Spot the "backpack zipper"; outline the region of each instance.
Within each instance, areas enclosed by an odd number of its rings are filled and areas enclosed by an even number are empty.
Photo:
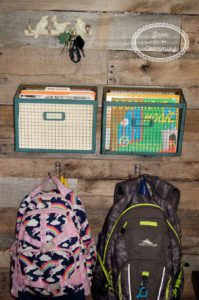
[[[127,267],[128,276],[128,280],[129,296],[129,300],[132,300],[131,288],[131,284],[130,271],[130,264],[128,264]],[[118,277],[118,284],[119,300],[122,300],[122,294],[121,279],[121,270]]]
[[[121,277],[121,273],[122,273],[121,269],[126,265],[127,265],[127,271],[128,277],[127,275],[128,281],[129,299],[130,300],[132,300],[131,283],[131,277],[130,272],[131,266],[130,262],[135,263],[135,262],[139,262],[139,260],[130,260],[122,265],[124,266],[122,267],[121,268],[118,277],[118,292],[119,300],[122,300],[122,294]],[[163,271],[162,270],[162,274],[160,286],[158,294],[157,300],[160,300],[160,297],[164,280],[165,276],[165,272],[166,270],[165,266],[161,263],[157,261],[151,260],[146,260],[148,262],[148,261],[152,262],[161,266]],[[169,288],[170,284],[171,278],[171,276],[167,284],[167,288]],[[168,300],[168,296],[167,296],[166,297],[165,300]],[[166,291],[166,295],[168,294],[167,293]],[[142,261],[146,261],[144,260],[142,260]]]
[[[163,283],[165,275],[165,268],[164,266],[163,271],[161,281],[160,287],[157,300],[161,299],[160,298],[160,296],[162,289]]]
[[[130,271],[130,264],[128,264],[128,280],[129,294],[130,297],[129,300],[133,299],[132,298],[131,291],[131,284]]]

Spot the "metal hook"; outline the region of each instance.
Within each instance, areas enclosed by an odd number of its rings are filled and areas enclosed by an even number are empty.
[[[136,176],[140,176],[141,174],[141,164],[135,164],[135,168],[134,175]]]
[[[61,163],[59,162],[55,162],[54,172],[57,177],[60,177],[61,173]]]
[[[135,164],[134,170],[134,174],[130,173],[132,174],[129,174],[129,178],[132,179],[130,178],[136,177],[141,175],[141,164]]]

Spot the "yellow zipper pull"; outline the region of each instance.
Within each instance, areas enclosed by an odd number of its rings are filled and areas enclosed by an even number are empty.
[[[69,183],[68,185],[67,177],[66,179],[64,175],[62,175],[60,179],[61,183],[64,185],[65,185],[66,188],[69,188]]]

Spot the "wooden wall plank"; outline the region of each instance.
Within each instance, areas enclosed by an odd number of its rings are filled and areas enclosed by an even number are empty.
[[[189,142],[183,141],[182,154],[181,156],[173,158],[174,160],[181,161],[189,161],[193,162],[194,161],[198,161],[199,159],[198,155],[197,154],[199,150],[199,143],[197,141],[193,142]]]
[[[186,116],[186,122],[185,127],[184,140],[186,141],[190,141],[194,142],[198,141],[199,137],[198,126],[198,121],[196,121],[199,117],[199,110],[188,110]]]
[[[190,212],[184,211],[179,210],[178,215],[181,223],[182,235],[182,253],[185,255],[199,255],[199,226],[197,221],[199,216],[199,210],[194,212]],[[6,242],[7,248],[6,248],[4,240],[1,240],[1,246],[0,248],[3,252],[6,257],[6,251],[10,246],[13,240],[15,225],[17,210],[16,208],[0,208],[0,212],[4,214],[1,217],[1,226],[0,235],[7,236],[10,238]],[[87,209],[86,211],[88,219],[91,229],[93,235],[96,239],[98,235],[101,230],[104,223],[104,220],[108,212],[107,210],[101,210],[95,211]],[[199,265],[198,262],[195,266],[199,270]],[[193,263],[188,261],[188,262],[194,266]]]
[[[116,183],[122,180],[91,180],[78,179],[77,190],[78,194],[82,200],[86,209],[97,211],[103,209],[107,211],[113,203],[113,198],[114,190]],[[17,208],[25,195],[26,195],[38,185],[42,182],[42,178],[30,178],[8,177],[0,177],[0,208],[6,207],[9,208]],[[199,200],[198,196],[199,192],[199,186],[198,182],[169,181],[174,185],[180,189],[181,195],[180,203],[179,208],[181,210],[194,211],[196,207],[199,207]],[[126,178],[128,180],[128,174]]]
[[[118,84],[141,85],[151,85],[174,86],[183,87],[181,88],[192,86],[198,86],[198,78],[199,58],[199,54],[186,54],[182,57],[180,59],[165,63],[160,63],[156,62],[146,61],[130,51],[109,51],[108,62],[108,70],[109,74],[108,83],[111,84]],[[159,76],[161,72],[162,76]],[[163,72],[162,67],[164,70]]]
[[[199,52],[199,16],[195,15],[189,16],[184,16],[186,15],[182,16],[182,28],[188,35],[190,44],[188,52]],[[182,38],[181,49],[183,45],[183,40]]]
[[[0,76],[0,104],[9,105],[13,105],[13,99],[17,88],[20,83],[27,84],[53,84],[51,85],[58,84],[62,85],[73,84],[83,84],[81,85],[89,84],[93,84],[99,86],[99,92],[102,87],[99,83],[106,83],[106,77],[104,78],[98,75],[94,76],[89,76],[89,74],[85,74],[85,76],[75,76],[75,80],[70,74],[58,75],[60,74],[52,75],[54,74],[38,75],[10,75],[5,73]],[[188,108],[192,109],[199,108],[199,86],[186,86],[182,88],[188,103]],[[101,106],[102,96],[100,93],[98,100]],[[77,68],[77,74],[79,69]]]
[[[186,273],[191,272],[193,270],[199,270],[198,260],[197,259],[196,255],[183,255],[183,261],[189,263],[189,267],[186,267],[185,270]],[[10,263],[10,256],[9,251],[8,249],[4,251],[5,250],[0,249],[0,268],[8,268]],[[11,244],[7,247],[9,248]],[[14,238],[12,241],[13,242]]]
[[[19,75],[23,77],[28,76],[32,76],[45,77],[53,74],[53,77],[57,76],[66,82],[83,82],[84,80],[84,85],[90,82],[101,84],[106,82],[107,74],[107,56],[105,51],[99,50],[90,50],[86,51],[86,57],[82,59],[80,63],[76,64],[72,62],[67,55],[61,53],[61,51],[57,49],[40,48],[36,49],[31,48],[9,49],[3,48],[0,52],[2,53],[0,56],[1,73],[6,77],[6,74]]]
[[[187,254],[183,255],[183,262],[187,262],[189,265],[189,266],[184,268],[185,272],[187,273],[192,271],[193,270],[199,270],[199,266],[197,258],[197,255],[191,254]],[[8,268],[10,263],[10,253],[9,248],[10,250],[11,243],[13,243],[14,239],[11,240],[13,241],[9,244],[7,249],[6,250],[2,250],[0,246],[0,269],[3,268]],[[0,236],[0,242],[1,240],[1,234]],[[0,291],[1,293],[1,289]]]
[[[183,86],[182,89],[183,87],[183,92],[185,96],[187,102],[188,108],[192,109],[193,108],[199,108],[199,100],[198,102],[199,96],[199,86]]]
[[[0,293],[0,300],[13,300],[13,297],[9,294],[11,293],[2,293],[4,292]]]
[[[199,16],[195,15],[188,16],[184,15],[182,17],[182,28],[187,34],[191,33],[195,34],[199,34]]]
[[[9,287],[10,277],[10,273],[8,268],[2,268],[0,271],[0,291],[4,293],[9,293]]]
[[[68,69],[74,68],[74,63],[70,62],[69,58],[65,58],[68,60],[68,66],[65,74],[54,74],[52,69],[52,74],[36,75],[18,75],[0,74],[0,104],[11,105],[13,104],[13,99],[17,89],[20,84],[57,85],[72,85],[76,84],[83,85],[94,85],[98,86],[99,97],[97,101],[101,101],[102,85],[103,83],[107,83],[107,72],[103,74],[103,68],[107,67],[107,56],[106,52],[103,52],[102,63],[100,70],[97,70],[99,74],[93,75],[89,75],[86,70],[84,75],[81,70],[86,68],[80,62],[74,70],[75,76],[73,73],[73,76],[70,74]],[[94,59],[98,59],[102,56],[99,54],[98,58],[94,54],[93,64],[97,64]],[[82,75],[82,76],[76,75],[80,70]],[[190,91],[191,95],[195,92],[194,91]],[[92,54],[89,50],[88,53]],[[101,52],[100,50],[96,55]],[[92,67],[95,69],[95,66]],[[187,93],[189,94],[189,90]]]
[[[192,237],[192,243],[187,246],[184,253],[189,254],[189,249],[196,245],[199,246],[199,224],[197,220],[199,216],[199,210],[192,211],[184,210],[179,210],[178,215],[181,223],[182,233],[182,245],[184,237],[186,237],[185,245]],[[0,234],[9,234],[13,236],[15,228],[16,217],[17,213],[17,208],[0,207],[1,214],[0,219],[1,225],[0,230]],[[103,208],[95,210],[86,208],[86,211],[92,231],[94,231],[96,236],[100,232],[106,216],[109,210]],[[195,254],[199,254],[199,248]]]
[[[6,127],[7,134],[10,130],[12,137],[5,137],[5,134],[0,134],[3,138],[0,137],[0,157],[9,158],[14,158],[12,157],[19,158],[45,158],[62,159],[66,158],[66,153],[45,153],[37,152],[33,153],[17,152],[14,151],[14,133],[12,127]],[[165,158],[144,158],[149,160],[162,161],[166,162],[169,161],[184,162],[182,161],[188,162],[199,161],[199,155],[198,157],[199,147],[199,142],[195,141],[196,142],[189,142],[183,141],[182,155],[164,159]],[[110,155],[102,156],[97,150],[96,153],[91,156],[88,154],[81,155],[83,154],[67,154],[67,159],[74,158],[79,159],[83,158],[84,159],[99,159],[112,160],[117,159],[121,161],[126,160],[131,160],[132,163],[136,163],[136,160],[142,160],[142,158],[137,156],[131,155],[133,156]],[[99,138],[97,141],[99,148]],[[195,134],[193,137],[195,138]]]
[[[35,0],[36,1],[30,0],[18,0],[17,2],[13,0],[1,0],[0,5],[0,10],[6,11],[7,10],[54,10],[87,11],[114,11],[140,13],[159,13],[182,14],[199,14],[199,4],[197,0],[181,0],[180,2],[177,0],[171,0],[167,2],[163,0],[151,0],[147,2],[143,1],[135,0],[133,2],[129,0],[122,0],[124,1],[116,0],[108,1],[104,0],[100,1],[95,0],[91,1],[87,0],[85,1],[73,0],[75,1],[65,0],[54,1],[46,0],[41,1]]]
[[[0,13],[0,47],[10,47],[14,48],[23,46],[23,47],[52,48],[62,48],[56,36],[41,36],[35,39],[34,37],[28,37],[24,35],[24,31],[30,23],[31,28],[35,28],[36,24],[40,21],[41,17],[46,15],[49,16],[49,26],[53,29],[53,25],[51,22],[51,16],[56,15],[59,23],[68,21],[71,22],[71,26],[74,26],[76,18],[82,19],[85,23],[90,25],[92,29],[92,36],[85,36],[85,49],[109,49],[126,50],[131,49],[131,39],[134,32],[145,25],[156,22],[166,22],[181,27],[181,17],[177,15],[132,14],[130,13],[125,14],[117,13],[102,13],[72,12],[68,11],[62,12],[38,11],[36,12],[31,10],[27,11],[21,10],[23,11],[12,11]],[[180,35],[174,31],[168,38],[166,46],[167,48],[174,47],[179,48],[180,42]],[[147,33],[149,35],[141,35],[140,38],[147,45],[150,41],[153,33],[152,30]]]
[[[59,159],[62,165],[62,169],[69,174],[71,178],[86,179],[91,179],[95,180],[100,179],[117,179],[121,180],[126,179],[129,173],[132,173],[132,169],[135,165],[135,160],[133,164],[131,157],[129,160],[124,160],[112,159],[110,160],[102,158],[98,160],[90,159]],[[189,162],[191,161],[184,162],[169,160],[164,163],[164,161],[154,160],[144,160],[138,158],[136,162],[141,164],[143,173],[155,174],[155,175],[168,180],[199,181],[199,162]],[[30,178],[45,177],[49,170],[54,170],[54,164],[57,160],[48,158],[44,159],[18,158],[0,158],[0,177],[24,177]]]
[[[187,53],[198,53],[199,51],[199,34],[194,34],[190,33],[188,34],[189,38],[189,50],[188,48]],[[182,41],[181,39],[181,48],[183,47],[184,43],[183,39]]]
[[[190,298],[196,300],[195,295],[192,284],[191,279],[191,272],[189,272],[185,270],[184,279],[185,279],[184,284],[184,290],[182,299],[184,299],[185,296],[185,300],[187,297],[192,297]]]

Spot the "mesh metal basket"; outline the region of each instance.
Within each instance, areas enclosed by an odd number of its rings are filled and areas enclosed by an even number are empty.
[[[49,152],[94,153],[96,145],[96,124],[97,104],[97,100],[79,100],[57,99],[23,99],[19,98],[17,93],[15,97],[15,139],[16,151],[33,152]],[[96,87],[90,87],[95,91],[96,91]]]
[[[104,92],[103,111],[102,142],[102,154],[124,154],[147,155],[180,155],[181,153],[183,135],[186,109],[186,102],[182,91],[178,89],[148,88],[128,87],[128,90],[133,90],[137,93],[149,93],[148,97],[130,99],[126,99],[122,97],[127,88],[126,87],[106,87]],[[119,90],[121,94],[120,98],[114,98],[114,101],[107,101],[107,92],[115,90]],[[159,99],[157,95],[161,94],[168,95],[163,99]],[[179,95],[175,99],[170,99],[171,94]],[[174,100],[179,99],[179,101]]]

